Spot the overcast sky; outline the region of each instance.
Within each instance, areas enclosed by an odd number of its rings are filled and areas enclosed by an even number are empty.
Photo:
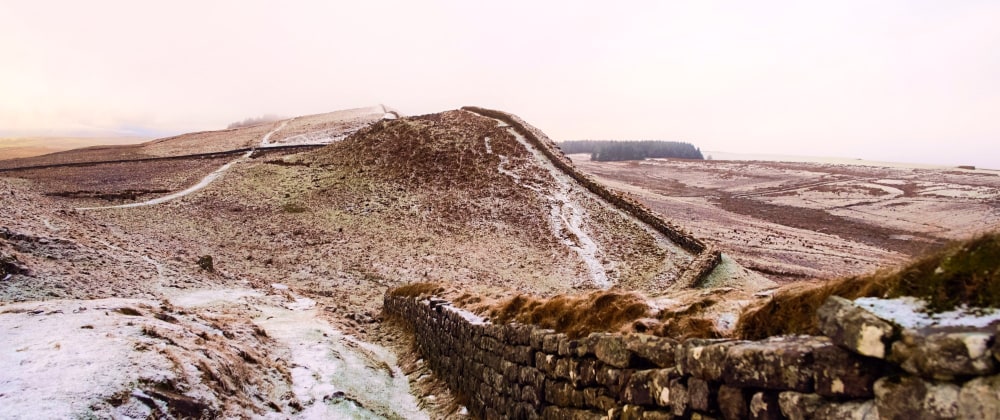
[[[636,2],[322,1],[0,1],[0,135],[143,133],[166,134],[225,127],[230,122],[264,114],[294,116],[383,103],[411,116],[476,104],[515,112],[556,139],[657,139],[689,141],[706,150],[836,156],[884,160],[1000,167],[1000,1],[740,1]]]

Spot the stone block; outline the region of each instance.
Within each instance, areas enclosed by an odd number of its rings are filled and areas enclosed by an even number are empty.
[[[779,393],[778,400],[781,411],[789,420],[808,420],[814,418],[814,414],[818,408],[827,402],[822,397],[816,394],[809,394],[789,391]]]
[[[650,406],[654,404],[654,395],[652,391],[653,387],[653,376],[656,371],[650,370],[635,371],[630,377],[625,387],[623,395],[623,401],[629,404],[645,406]]]
[[[679,377],[673,373],[672,375],[673,369],[660,369],[658,370],[654,370],[649,379],[650,383],[650,391],[653,397],[655,404],[661,407],[670,407],[670,380]]]
[[[633,371],[626,369],[618,369],[605,366],[596,367],[596,378],[597,382],[605,387],[614,394],[620,393],[630,377]]]
[[[813,362],[813,351],[818,348],[831,345],[829,339],[822,337],[800,336],[785,336],[762,341],[744,343],[728,347],[723,381],[728,384],[741,387],[780,390],[790,390],[802,392],[812,392],[814,383],[812,366]]]
[[[965,383],[960,390],[958,400],[958,408],[959,418],[980,420],[991,419],[1000,419],[1000,376],[983,377],[976,378]]]
[[[529,337],[529,344],[532,349],[536,351],[543,351],[543,343],[546,337],[554,333],[554,330],[548,329],[536,328],[531,330]]]
[[[542,351],[549,354],[558,354],[558,349],[560,341],[566,338],[565,334],[557,333],[559,334],[550,334],[544,337],[542,343]]]
[[[684,383],[683,378],[670,379],[670,385],[669,389],[670,397],[670,404],[671,412],[676,416],[683,416],[688,412],[689,406],[689,396],[686,384]]]
[[[950,329],[929,328],[918,330],[906,329],[899,340],[894,342],[889,360],[900,365],[902,369],[912,374],[932,379],[949,380],[962,376],[984,376],[997,372],[997,363],[990,348],[994,337],[994,330],[975,330],[957,331]]]
[[[718,398],[718,405],[723,419],[730,420],[745,420],[749,418],[749,392],[743,389],[726,385],[721,385],[719,389]]]
[[[749,408],[750,420],[783,420],[783,416],[777,392],[769,391],[761,391],[753,394],[750,400]]]
[[[595,359],[586,358],[581,360],[575,365],[575,369],[571,376],[571,382],[576,388],[588,387],[597,384],[597,377],[596,368],[598,363]]]
[[[874,394],[874,382],[890,370],[890,366],[882,360],[863,356],[848,351],[838,346],[824,346],[813,350],[814,366],[815,392],[821,396],[843,398],[872,398]]]
[[[595,354],[598,359],[611,366],[619,368],[626,368],[630,366],[633,360],[634,356],[626,347],[623,337],[615,334],[599,334],[595,346]]]
[[[874,400],[864,400],[862,401],[849,401],[840,403],[834,402],[824,404],[817,409],[812,418],[816,420],[878,420],[887,418],[880,415],[876,407]]]
[[[688,393],[691,409],[704,413],[712,413],[716,412],[717,404],[718,384],[694,377],[690,377],[687,382]]]
[[[878,317],[867,310],[856,305],[852,301],[836,296],[831,296],[819,309],[817,313],[820,330],[836,344],[856,353],[866,356],[883,359],[888,355],[892,343],[898,335],[898,328],[891,323]]]
[[[676,347],[675,358],[679,373],[683,375],[688,375],[710,381],[721,381],[725,365],[727,350],[733,346],[745,342],[726,340],[690,339]]]
[[[605,418],[603,414],[587,410],[569,408],[565,408],[552,406],[548,406],[543,411],[542,418],[548,420],[601,420]]]
[[[908,376],[891,376],[879,379],[875,384],[875,401],[879,414],[882,418],[915,420],[944,419],[956,418],[958,414],[958,400],[960,388],[956,384],[926,381],[918,377]]]
[[[676,350],[678,343],[674,340],[667,338],[654,336],[643,334],[631,334],[624,337],[626,349],[632,352],[638,358],[651,364],[661,368],[670,368],[675,366],[676,362]]]
[[[672,413],[668,411],[658,410],[650,410],[648,409],[643,412],[642,417],[643,420],[672,420],[676,417]]]
[[[617,418],[620,420],[641,420],[646,410],[642,407],[633,405],[623,405],[620,410]]]

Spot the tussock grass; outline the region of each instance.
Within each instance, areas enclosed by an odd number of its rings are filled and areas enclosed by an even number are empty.
[[[445,292],[445,288],[439,284],[428,282],[418,282],[416,283],[411,283],[394,289],[389,292],[390,296],[403,297],[414,297],[428,295],[436,295]]]
[[[737,325],[736,334],[742,339],[756,339],[785,334],[818,334],[816,311],[828,297],[835,295],[850,299],[862,297],[889,297],[914,296],[926,301],[928,310],[935,312],[950,310],[960,305],[979,307],[1000,307],[1000,233],[990,233],[962,242],[954,243],[936,252],[917,259],[899,269],[878,271],[870,275],[848,277],[820,284],[789,289],[777,294],[765,304],[745,311]]]
[[[519,295],[497,305],[490,313],[495,322],[518,322],[552,329],[564,333],[573,338],[585,336],[593,332],[611,332],[620,330],[634,321],[649,314],[650,308],[639,294],[602,291],[579,296],[560,295],[549,299],[541,299],[525,295]]]

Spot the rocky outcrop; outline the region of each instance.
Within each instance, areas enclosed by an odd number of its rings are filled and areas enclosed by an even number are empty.
[[[831,298],[820,314],[827,336],[785,336],[756,341],[690,339],[682,342],[648,335],[597,333],[576,340],[550,330],[519,324],[495,325],[452,306],[445,300],[386,295],[384,307],[386,313],[413,328],[418,349],[438,375],[468,401],[470,412],[478,418],[629,419],[713,418],[730,419],[857,419],[1000,418],[1000,379],[996,365],[1000,353],[995,352],[995,330],[953,331],[906,328],[843,299]]]

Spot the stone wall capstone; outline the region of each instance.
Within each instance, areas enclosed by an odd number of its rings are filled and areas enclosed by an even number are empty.
[[[412,328],[417,349],[435,373],[456,393],[465,397],[472,417],[484,419],[859,419],[1000,419],[1000,378],[998,374],[994,326],[973,333],[963,332],[967,347],[949,344],[946,351],[937,362],[921,343],[933,343],[946,333],[932,330],[907,330],[886,344],[881,334],[874,340],[890,349],[904,348],[902,366],[891,357],[878,358],[858,353],[858,339],[842,332],[849,326],[835,324],[858,320],[856,308],[844,309],[851,301],[831,300],[824,308],[825,326],[834,336],[786,336],[757,341],[691,339],[683,342],[650,335],[598,333],[577,340],[547,329],[519,324],[494,325],[441,299],[385,295],[384,313]],[[909,362],[920,353],[921,363]]]

